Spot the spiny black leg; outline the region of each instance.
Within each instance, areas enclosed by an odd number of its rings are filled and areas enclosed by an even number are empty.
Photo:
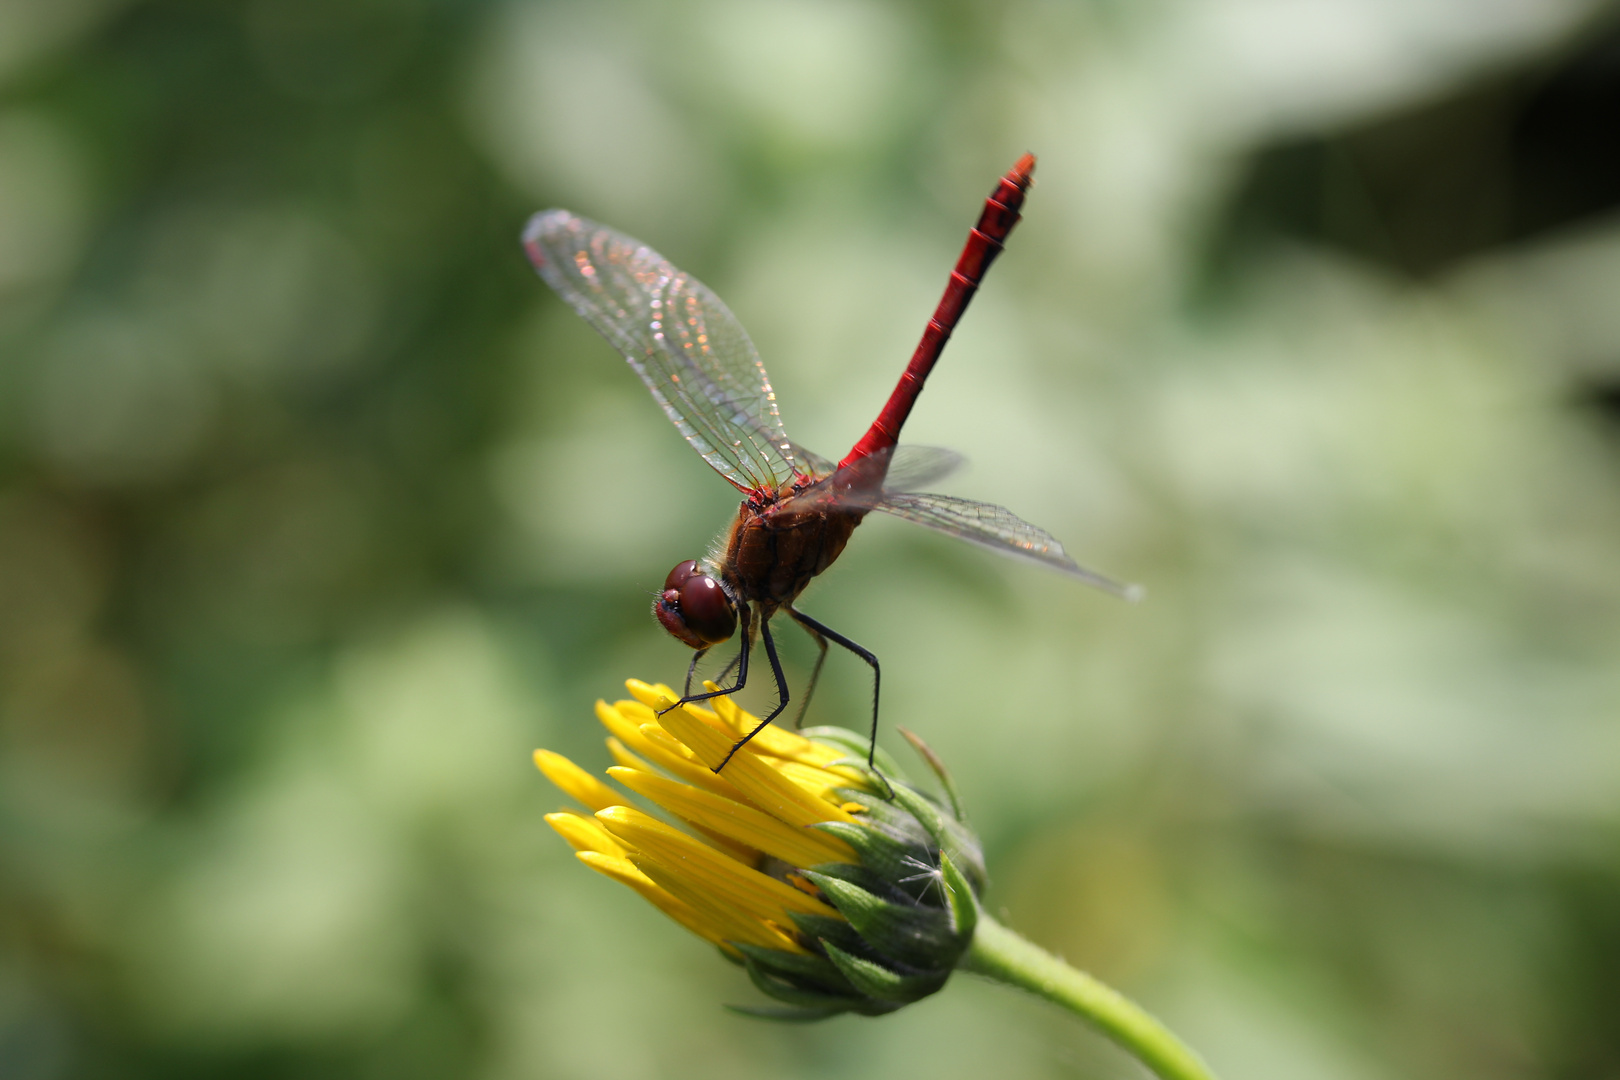
[[[690,701],[692,697],[692,676],[697,674],[698,663],[713,646],[705,646],[692,655],[692,664],[687,665],[687,685],[679,691],[682,695],[682,701]],[[726,666],[719,670],[719,674],[714,676],[714,685],[725,682],[737,668],[737,661],[743,658],[740,652],[726,662]]]
[[[760,624],[761,635],[778,689],[779,699],[777,706],[753,729],[733,746],[721,763],[713,771],[718,774],[739,750],[753,738],[778,715],[784,710],[789,702],[789,693],[768,626],[768,620],[762,620]]]
[[[796,730],[801,729],[804,717],[811,699],[814,693],[827,655],[828,645],[826,637],[818,630],[806,624],[798,614],[789,607],[788,612],[815,641],[819,650],[818,657],[795,717],[794,726]]]
[[[873,669],[874,679],[873,710],[868,762],[875,772],[875,743],[878,726],[878,717],[881,674],[879,662],[873,653],[814,619],[790,607],[787,611],[794,619],[813,633],[824,637],[840,645],[864,660]]]
[[[703,647],[694,651],[688,670],[683,688],[683,697],[690,696],[691,692],[691,685],[698,664],[708,651],[710,647]]]
[[[668,707],[658,711],[657,715],[662,715],[681,705],[703,701],[714,697],[732,694],[744,688],[747,676],[750,645],[752,634],[750,629],[749,608],[745,605],[740,608],[743,634],[738,662],[738,671],[737,680],[732,687],[708,691],[698,694],[684,694],[680,700]]]
[[[741,657],[741,653],[734,655],[714,680],[717,684],[723,681],[736,667]]]

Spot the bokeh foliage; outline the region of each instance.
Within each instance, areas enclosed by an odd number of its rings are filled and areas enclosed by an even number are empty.
[[[1574,0],[907,4],[783,2],[452,3],[447,0],[11,0],[0,5],[0,1076],[683,1076],[1132,1075],[1128,1062],[1035,1004],[968,982],[888,1019],[779,1029],[721,1012],[751,994],[738,972],[573,860],[540,821],[554,798],[527,760],[535,744],[598,761],[590,703],[627,675],[674,680],[686,659],[645,610],[669,565],[699,552],[730,513],[728,489],[682,446],[623,364],[531,276],[516,237],[530,211],[560,204],[640,236],[717,288],[756,336],[796,439],[836,455],[863,429],[904,360],[984,193],[1024,148],[1042,157],[1023,223],[952,344],[907,432],[975,461],[952,491],[1005,504],[1056,532],[1082,561],[1148,587],[1135,608],[892,522],[868,523],[805,607],[884,658],[886,719],[920,731],[956,770],[1010,923],[1143,998],[1232,1077],[1602,1077],[1620,1071],[1620,434],[1619,67],[1607,8]],[[814,714],[858,726],[868,684],[858,663],[834,659]],[[790,677],[803,679],[811,650],[790,639]]]

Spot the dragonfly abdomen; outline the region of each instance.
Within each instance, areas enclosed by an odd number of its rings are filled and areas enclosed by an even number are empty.
[[[1035,163],[1034,155],[1025,153],[987,198],[979,220],[971,232],[942,296],[911,359],[875,422],[839,465],[848,466],[872,454],[896,446],[900,432],[928,376],[991,263],[1003,249],[1004,241],[1018,222]]]

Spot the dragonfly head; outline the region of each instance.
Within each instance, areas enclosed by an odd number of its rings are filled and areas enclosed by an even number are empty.
[[[706,573],[696,560],[686,560],[676,566],[667,577],[663,589],[654,603],[653,613],[668,632],[694,649],[707,648],[725,641],[735,632],[738,617],[735,603],[723,584]]]

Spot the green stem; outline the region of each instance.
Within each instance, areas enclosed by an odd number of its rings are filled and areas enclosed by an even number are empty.
[[[1077,970],[1000,924],[980,910],[972,944],[960,963],[962,969],[1030,991],[1083,1017],[1150,1068],[1164,1080],[1215,1080],[1214,1075],[1198,1056],[1144,1009],[1088,974]]]

